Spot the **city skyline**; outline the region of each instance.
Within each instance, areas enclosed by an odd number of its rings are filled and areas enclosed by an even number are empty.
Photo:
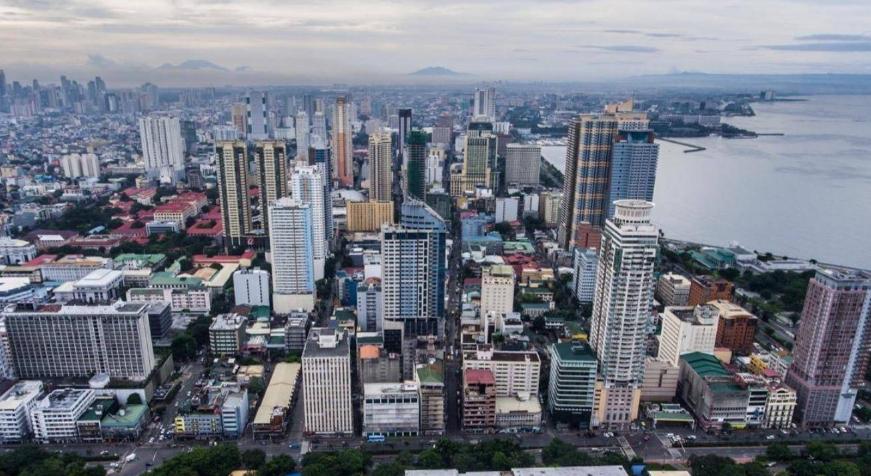
[[[365,6],[342,0],[316,5],[277,4],[267,0],[229,3],[212,1],[150,2],[147,7],[109,0],[72,2],[2,0],[0,4],[0,40],[4,45],[0,63],[17,79],[36,77],[44,82],[65,72],[79,77],[100,73],[115,84],[132,85],[146,79],[168,85],[256,85],[290,83],[308,84],[320,81],[393,83],[421,80],[408,74],[427,67],[445,67],[469,76],[426,78],[421,79],[590,81],[687,71],[735,74],[871,73],[871,63],[864,54],[871,50],[871,37],[867,28],[869,13],[859,1],[848,0],[815,5],[811,14],[802,0],[771,0],[713,12],[685,0],[649,5],[625,0],[615,4],[592,0],[576,5],[563,1],[495,3],[489,0],[475,3],[418,1],[409,8],[400,8],[388,1],[369,2]],[[60,26],[69,33],[58,39],[47,33]],[[777,29],[771,26],[769,18],[778,17]],[[388,64],[380,61],[386,54],[392,58]],[[38,45],[27,39],[41,37]]]

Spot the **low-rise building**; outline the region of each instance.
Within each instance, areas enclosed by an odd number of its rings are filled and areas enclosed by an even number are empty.
[[[495,425],[497,430],[524,431],[530,431],[539,429],[541,425],[542,413],[542,409],[537,397],[533,395],[526,398],[512,397],[497,397],[495,404]]]
[[[667,273],[660,276],[657,283],[656,296],[660,303],[666,306],[685,306],[688,304],[691,285],[690,280],[680,274],[674,273]]]
[[[654,357],[647,357],[645,361],[644,374],[641,390],[641,402],[671,402],[676,398],[679,375],[679,367],[666,360]]]
[[[364,436],[376,435],[391,436],[417,436],[420,431],[420,413],[419,388],[413,381],[403,383],[370,383],[364,384],[363,413],[362,431]]]
[[[291,413],[298,392],[301,370],[301,365],[297,363],[282,363],[276,365],[259,407],[252,422],[252,430],[255,438],[269,436],[281,436],[287,428],[290,421]]]
[[[420,432],[424,435],[443,435],[445,431],[445,400],[444,367],[442,362],[437,361],[432,363],[418,365],[415,374],[415,382],[418,386],[420,394]]]
[[[492,372],[486,369],[470,369],[463,370],[462,431],[473,433],[491,433],[495,430],[496,404],[496,381]]]
[[[722,347],[727,348],[738,354],[746,355],[752,352],[758,323],[758,319],[742,307],[726,300],[718,300],[708,303],[719,311],[719,320],[716,338],[716,347]]]
[[[43,385],[41,381],[18,381],[0,397],[0,440],[4,443],[21,442],[28,438],[32,432],[32,428],[30,420],[30,412],[38,403],[43,391]]]
[[[233,313],[221,314],[215,317],[209,328],[209,335],[210,349],[211,353],[218,355],[233,355],[239,352],[245,340],[245,327],[247,323],[247,317]]]
[[[562,342],[551,345],[549,349],[550,359],[550,371],[548,393],[548,410],[555,419],[566,422],[575,423],[584,428],[590,426],[595,402],[596,377],[598,366],[595,354],[587,343],[577,342]]]
[[[43,443],[66,442],[73,442],[79,439],[77,424],[78,419],[88,410],[96,398],[95,391],[91,389],[69,388],[63,388],[51,392],[34,406],[30,414],[31,425],[35,440]]]
[[[268,272],[259,268],[243,269],[238,270],[233,273],[233,285],[235,301],[235,305],[266,306],[270,306],[270,290],[269,286],[270,276]]]
[[[734,289],[734,285],[727,280],[720,278],[716,279],[710,276],[696,276],[692,278],[687,305],[692,306],[709,303],[716,300],[731,301],[733,296]]]
[[[171,312],[176,313],[205,314],[210,312],[212,299],[210,291],[200,288],[179,289],[159,288],[130,288],[127,293],[127,298],[128,302],[146,303],[165,302],[170,304]]]
[[[35,258],[37,254],[36,246],[26,241],[4,237],[0,239],[0,264],[13,265],[20,265]]]
[[[75,281],[85,277],[93,271],[99,269],[113,269],[114,265],[113,259],[93,256],[87,257],[83,255],[66,255],[66,256],[43,263],[39,266],[44,281],[56,281],[60,282]]]
[[[495,350],[489,345],[479,345],[475,351],[463,353],[463,370],[476,369],[485,369],[490,371],[495,379],[496,393],[498,397],[512,397],[523,394],[532,395],[538,394],[541,363],[537,351],[511,351]]]

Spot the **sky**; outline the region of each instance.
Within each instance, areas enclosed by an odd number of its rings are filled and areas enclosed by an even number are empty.
[[[685,71],[715,73],[871,73],[871,0],[670,0],[648,1],[612,0],[150,0],[0,0],[0,67],[10,79],[56,81],[60,74],[79,79],[99,74],[113,84],[140,84],[147,80],[163,85],[187,85],[404,82],[412,71],[431,66],[441,66],[470,75],[464,79],[486,80],[597,81],[647,74],[662,74]]]

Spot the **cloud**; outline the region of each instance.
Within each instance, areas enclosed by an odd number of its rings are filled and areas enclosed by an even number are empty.
[[[811,34],[813,35],[798,36],[795,40],[804,41],[840,41],[844,42],[859,41],[871,41],[871,36],[867,35],[853,34]]]
[[[582,45],[581,48],[594,49],[608,51],[632,53],[655,53],[661,51],[655,47],[636,45],[607,45],[603,46],[599,45]]]
[[[117,62],[99,54],[89,54],[88,59],[86,63],[87,66],[95,68],[109,68],[117,66]]]
[[[871,41],[850,41],[842,42],[827,42],[805,43],[794,44],[768,45],[761,47],[765,49],[785,51],[824,52],[871,52]]]

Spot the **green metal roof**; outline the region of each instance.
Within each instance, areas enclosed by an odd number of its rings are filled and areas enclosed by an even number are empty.
[[[256,306],[252,308],[250,315],[254,318],[259,319],[264,318],[269,319],[271,315],[270,307],[266,306]]]
[[[686,361],[697,374],[703,377],[714,377],[718,376],[727,377],[731,375],[719,360],[712,355],[699,352],[684,354],[680,358]]]
[[[158,272],[153,274],[152,275],[150,281],[151,285],[177,285],[191,287],[202,287],[202,281],[200,278],[192,277],[179,277],[169,272]]]
[[[78,419],[78,421],[101,421],[101,416],[97,415],[97,408],[101,408],[103,414],[112,410],[112,407],[116,405],[116,402],[114,398],[97,398],[91,405]]]
[[[443,370],[441,364],[437,364],[422,366],[417,369],[417,375],[422,384],[442,384],[444,380]]]
[[[138,405],[132,404],[125,408],[123,416],[118,412],[104,416],[100,424],[105,428],[128,428],[136,426],[141,420],[148,409],[147,405],[142,404]]]
[[[166,255],[160,253],[150,254],[124,253],[114,258],[115,263],[122,263],[130,261],[141,261],[151,266],[153,266],[160,263],[166,259]]]

